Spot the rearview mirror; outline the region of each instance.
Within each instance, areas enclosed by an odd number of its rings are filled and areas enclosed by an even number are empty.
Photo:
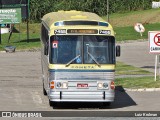
[[[120,57],[121,52],[121,48],[118,44],[116,47],[116,57]]]
[[[48,55],[48,46],[47,41],[44,46],[44,55]]]

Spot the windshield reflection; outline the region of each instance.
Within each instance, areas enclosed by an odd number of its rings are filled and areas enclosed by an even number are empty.
[[[52,36],[51,39],[51,50],[50,54],[51,54],[50,62],[53,64],[66,64],[67,66],[71,64],[95,64],[99,65],[102,64],[114,64],[115,62],[115,42],[114,37],[108,36],[102,36],[88,35],[84,36],[70,35],[64,35],[62,36]]]

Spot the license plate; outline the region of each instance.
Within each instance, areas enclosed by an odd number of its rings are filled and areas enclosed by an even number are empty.
[[[80,83],[78,83],[77,86],[77,88],[81,88],[84,89],[89,87],[88,84],[84,83],[86,84]]]

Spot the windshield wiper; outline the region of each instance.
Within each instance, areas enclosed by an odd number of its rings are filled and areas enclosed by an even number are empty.
[[[88,52],[87,52],[94,62],[100,67],[101,66],[93,56],[94,55],[92,55]]]
[[[75,60],[81,56],[79,55],[77,56],[68,62],[65,66],[67,67]]]

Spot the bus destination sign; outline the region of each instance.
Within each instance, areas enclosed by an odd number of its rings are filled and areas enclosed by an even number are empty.
[[[68,28],[67,33],[72,34],[98,34],[98,30],[96,29],[69,29]]]

